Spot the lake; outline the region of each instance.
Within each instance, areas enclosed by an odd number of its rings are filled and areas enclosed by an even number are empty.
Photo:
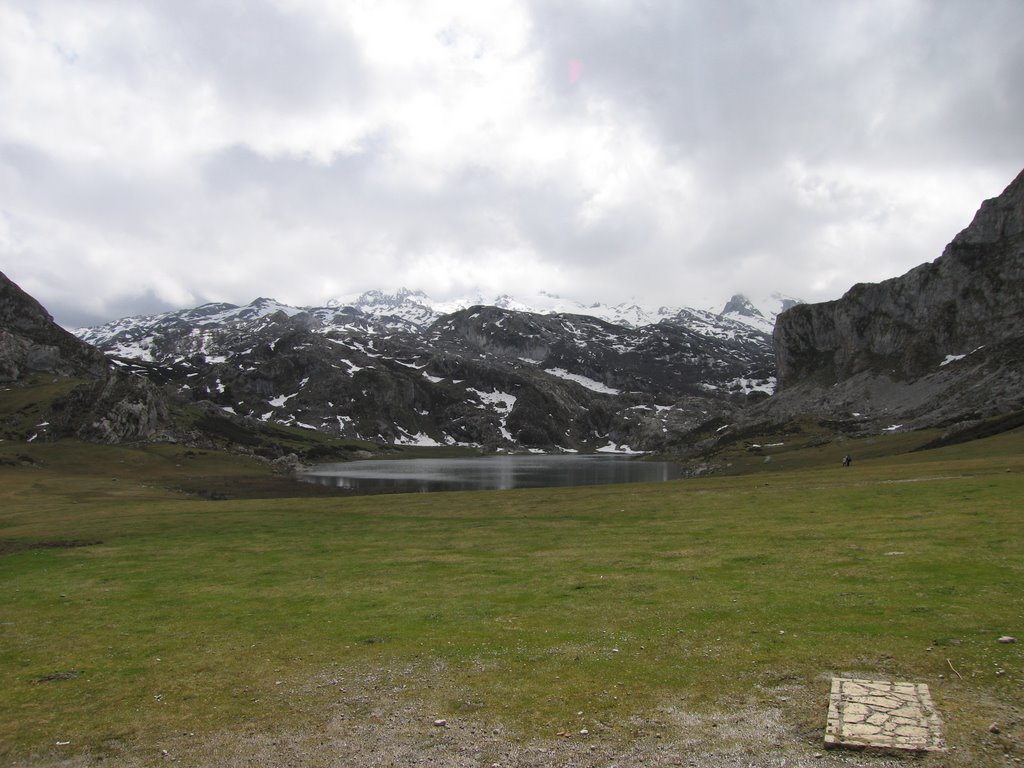
[[[680,478],[680,468],[675,463],[641,461],[634,457],[593,455],[536,455],[532,454],[460,458],[370,460],[318,465],[300,475],[301,480],[365,493],[394,492],[425,492],[570,486],[667,481]]]

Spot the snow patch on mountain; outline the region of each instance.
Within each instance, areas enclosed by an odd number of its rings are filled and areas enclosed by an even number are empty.
[[[421,447],[439,447],[444,445],[422,432],[413,434],[408,432],[403,432],[396,437],[394,443],[398,445]]]
[[[268,400],[269,405],[278,408],[283,407],[287,402],[290,399],[297,396],[298,392],[290,395],[283,395],[277,396]]]
[[[982,345],[968,353],[962,354],[947,354],[944,359],[944,360],[939,363],[939,367],[943,367],[972,355],[985,347]]]
[[[742,377],[733,380],[726,385],[725,389],[742,393],[743,394],[749,394],[755,392],[761,392],[769,395],[774,393],[777,385],[777,378],[773,376],[763,379],[754,379]]]
[[[598,393],[616,395],[621,394],[619,390],[609,387],[602,383],[581,375],[572,373],[560,368],[545,369],[545,372],[554,376],[577,383],[585,388]]]
[[[517,400],[515,395],[497,391],[487,392],[471,388],[467,390],[473,393],[484,403],[494,408],[500,419],[499,431],[504,439],[510,441],[514,439],[507,426],[507,420],[513,409]]]
[[[496,391],[494,392],[485,392],[475,389],[469,389],[468,391],[472,392],[478,396],[481,401],[492,406],[497,410],[510,412],[514,406],[517,399],[515,395]]]
[[[633,450],[629,445],[623,444],[617,444],[613,441],[609,441],[607,445],[597,448],[595,452],[602,453],[625,454],[632,455],[636,455],[643,452]]]

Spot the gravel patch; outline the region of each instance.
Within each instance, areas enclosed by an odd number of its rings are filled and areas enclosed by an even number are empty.
[[[825,750],[819,735],[799,731],[780,706],[751,703],[725,711],[695,712],[672,702],[617,723],[600,722],[580,713],[572,728],[532,738],[514,733],[470,707],[461,715],[439,714],[431,700],[408,693],[413,684],[428,681],[449,700],[453,690],[445,687],[443,663],[393,671],[358,672],[338,669],[280,692],[295,709],[289,722],[309,725],[261,729],[249,724],[210,733],[180,734],[153,745],[132,744],[118,754],[24,763],[71,768],[99,765],[132,768],[166,763],[181,766],[232,768],[340,768],[349,766],[419,768],[654,768],[669,766],[712,768],[817,768],[824,766],[906,766],[906,761],[891,757]],[[822,734],[825,705],[822,701]]]

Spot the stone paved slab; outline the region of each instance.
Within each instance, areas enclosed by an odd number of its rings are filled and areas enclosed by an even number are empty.
[[[833,678],[829,705],[825,742],[826,748],[869,748],[916,751],[946,751],[941,719],[932,702],[928,686],[924,684],[841,678]]]

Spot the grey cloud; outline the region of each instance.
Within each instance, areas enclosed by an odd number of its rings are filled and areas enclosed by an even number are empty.
[[[671,202],[636,193],[587,226],[580,220],[588,195],[570,165],[555,161],[543,180],[523,181],[487,162],[420,172],[416,157],[404,156],[390,125],[367,122],[376,133],[360,138],[357,149],[314,161],[274,135],[247,138],[293,149],[270,156],[230,133],[210,139],[225,143],[156,170],[145,164],[62,159],[60,149],[0,135],[0,209],[13,235],[1,253],[59,303],[50,309],[66,318],[99,316],[74,293],[86,290],[106,296],[108,315],[167,308],[167,289],[105,288],[105,275],[90,272],[90,250],[114,243],[133,260],[115,268],[148,271],[203,300],[243,301],[284,291],[306,303],[320,299],[316,286],[334,278],[354,290],[402,280],[426,253],[447,252],[472,264],[495,250],[523,248],[562,270],[581,298],[681,303],[700,293],[776,288],[811,299],[830,298],[858,280],[886,276],[930,258],[970,219],[971,208],[945,232],[911,230],[917,221],[890,199],[897,185],[927,179],[1012,179],[1024,164],[1019,142],[1024,103],[1017,95],[1024,64],[1024,5],[1017,0],[967,1],[818,0],[642,3],[535,2],[532,49],[544,62],[543,120],[584,121],[596,102],[605,110],[599,118],[642,129],[659,158],[693,178],[687,198]],[[379,75],[363,60],[350,31],[282,4],[155,0],[130,7],[145,20],[145,41],[133,39],[125,4],[96,0],[112,22],[75,65],[94,78],[74,83],[126,85],[139,104],[164,109],[164,76],[212,90],[231,123],[257,115],[272,124],[318,120],[327,106],[359,111],[373,103]],[[806,205],[788,174],[794,161],[823,178],[820,205]],[[821,245],[846,225],[887,235],[864,243]],[[681,220],[698,225],[664,228],[657,206],[678,206]],[[41,0],[39,7],[76,13],[76,2]],[[582,79],[570,83],[568,62],[583,61]],[[409,178],[431,177],[432,184],[408,183],[400,164],[410,163]],[[833,284],[814,295],[825,273],[834,273]],[[445,81],[424,72],[423,87]],[[70,277],[75,289],[52,285]]]
[[[202,0],[153,0],[145,5],[163,37],[159,51],[142,51],[130,45],[111,49],[141,68],[169,68],[195,80],[196,87],[211,83],[224,101],[269,110],[301,110],[323,103],[354,104],[363,98],[363,70],[358,51],[348,30],[266,0],[247,0],[243,3],[206,2]],[[147,61],[148,56],[157,56],[159,61]]]
[[[104,323],[114,318],[156,314],[183,308],[169,303],[151,291],[146,291],[138,295],[113,297],[105,304],[102,312],[92,311],[62,302],[56,305],[55,309],[50,309],[57,323],[67,328],[88,327]]]
[[[76,224],[94,229],[112,228],[121,233],[139,237],[158,236],[157,219],[164,212],[175,191],[166,179],[155,185],[153,179],[134,177],[123,172],[121,168],[84,162],[71,162],[56,158],[39,148],[21,143],[0,143],[0,169],[3,173],[0,190],[10,205],[22,211],[45,212],[46,217],[69,224]]]
[[[243,195],[255,189],[266,193],[264,215],[276,217],[283,225],[314,221],[325,227],[337,227],[355,242],[372,240],[376,232],[384,231],[410,259],[437,246],[449,246],[470,258],[497,244],[510,245],[508,237],[521,237],[539,251],[559,260],[612,258],[633,238],[642,237],[642,227],[625,220],[607,222],[591,233],[580,229],[574,214],[583,199],[578,190],[552,183],[536,187],[512,187],[491,169],[475,166],[453,170],[442,189],[425,191],[384,181],[385,175],[379,172],[391,149],[383,137],[367,151],[354,156],[338,156],[326,166],[291,156],[267,158],[245,147],[234,147],[210,157],[203,167],[203,178],[210,196]]]
[[[532,4],[549,71],[556,72],[572,57],[584,61],[584,74],[577,86],[608,98],[620,112],[645,119],[665,156],[694,172],[702,210],[714,225],[702,241],[678,243],[677,267],[684,266],[727,285],[753,282],[746,271],[792,281],[793,290],[811,294],[809,276],[833,268],[822,264],[837,256],[816,248],[824,231],[842,221],[880,227],[891,207],[877,185],[898,182],[899,173],[944,175],[984,168],[995,178],[1012,178],[1023,161],[1018,140],[1024,102],[1017,97],[1019,72],[1024,70],[1024,6],[1011,0],[982,4],[963,1],[936,3],[801,2],[769,3],[736,1],[728,3],[596,4],[588,3]],[[859,189],[829,208],[812,210],[800,205],[785,175],[788,160],[860,169],[865,179],[889,173],[892,179]],[[863,253],[851,241],[842,268],[866,276],[887,276],[884,264],[906,266],[906,259],[930,260],[939,254],[923,248],[914,255],[912,237],[894,239],[885,252]]]
[[[549,68],[557,69],[572,57],[585,61],[584,86],[598,89],[625,108],[647,116],[662,141],[682,157],[712,158],[721,171],[742,172],[742,163],[762,164],[788,152],[815,159],[909,153],[966,151],[964,127],[973,126],[975,146],[989,134],[1001,145],[1006,143],[1007,121],[1020,116],[1021,100],[1007,97],[1015,92],[1024,42],[1024,7],[1014,0],[903,4],[884,2],[811,2],[764,3],[739,0],[730,3],[594,4],[588,3],[534,4]]]

